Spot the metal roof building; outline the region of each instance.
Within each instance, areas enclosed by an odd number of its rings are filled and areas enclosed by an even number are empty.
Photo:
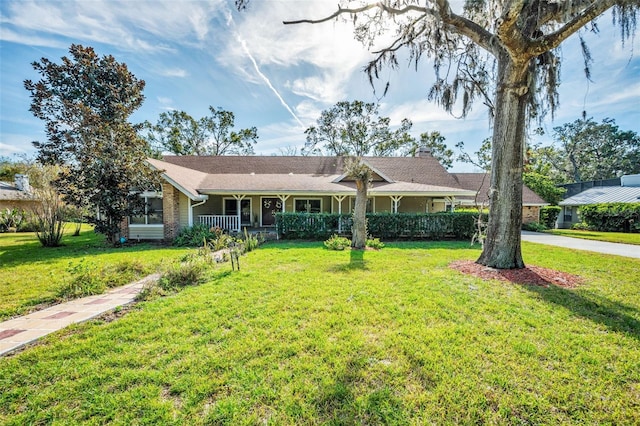
[[[640,187],[626,187],[618,186],[616,187],[596,187],[588,189],[564,200],[558,204],[562,206],[577,206],[602,203],[620,202],[633,203],[640,202]]]

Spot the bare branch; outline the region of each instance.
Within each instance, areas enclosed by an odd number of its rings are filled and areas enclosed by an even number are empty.
[[[338,5],[338,10],[329,16],[317,20],[309,19],[305,19],[289,21],[282,21],[286,25],[306,23],[313,24],[326,22],[334,19],[342,15],[352,15],[364,12],[376,8],[381,9],[390,14],[400,15],[414,11],[420,12],[424,14],[436,15],[436,12],[430,9],[413,5],[408,5],[400,9],[391,7],[383,2],[378,2],[374,3],[371,3],[358,8],[343,8]]]
[[[601,15],[606,11],[614,6],[618,2],[615,0],[602,0],[595,1],[590,5],[586,7],[572,19],[556,31],[538,39],[530,44],[529,49],[533,56],[537,56],[556,48],[565,40],[583,27],[589,22]]]
[[[438,14],[433,16],[439,17],[449,29],[456,33],[467,37],[484,49],[495,55],[497,52],[497,46],[494,44],[495,38],[491,33],[473,21],[460,15],[453,13],[448,0],[436,0],[438,7]]]

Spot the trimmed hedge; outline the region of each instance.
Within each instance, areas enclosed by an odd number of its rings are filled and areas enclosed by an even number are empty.
[[[598,204],[587,205],[580,207],[579,212],[581,218],[585,222],[592,228],[599,231],[614,232],[640,232],[640,203],[602,203]]]
[[[456,212],[452,213],[415,214],[399,213],[367,213],[367,220],[368,234],[377,238],[388,239],[408,238],[413,239],[441,239],[445,238],[464,239],[471,239],[476,231],[475,223],[478,213],[468,212]],[[350,214],[306,213],[276,213],[276,229],[281,238],[288,239],[303,239],[324,240],[337,233],[351,235],[352,218]],[[341,222],[340,232],[338,228],[338,222]],[[483,220],[487,220],[486,213]]]

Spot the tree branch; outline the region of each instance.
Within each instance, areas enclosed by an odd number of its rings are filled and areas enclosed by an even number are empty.
[[[473,21],[460,15],[453,13],[448,0],[436,0],[438,7],[437,15],[433,15],[440,18],[444,24],[448,26],[454,32],[467,37],[477,44],[482,48],[495,55],[498,53],[497,47],[494,43],[495,39],[494,35]]]
[[[358,8],[343,8],[339,6],[337,11],[327,17],[315,20],[311,19],[305,19],[289,21],[283,21],[283,24],[288,25],[306,23],[314,24],[326,22],[345,14],[352,15],[364,12],[371,9],[378,8],[390,14],[400,15],[414,11],[420,12],[424,14],[436,15],[434,10],[414,5],[408,5],[400,9],[391,7],[383,2],[377,2],[375,3],[371,3]]]
[[[557,48],[562,42],[575,33],[589,22],[596,18],[612,7],[617,3],[616,0],[600,0],[594,2],[585,8],[572,19],[556,31],[534,41],[530,46],[530,50],[533,56],[538,56],[550,50]]]
[[[440,20],[454,32],[469,38],[486,50],[492,53],[496,54],[496,49],[492,42],[494,38],[492,34],[473,21],[452,12],[448,0],[436,0],[437,9],[433,9],[414,5],[407,5],[401,8],[394,8],[383,2],[370,3],[358,8],[343,8],[339,6],[337,10],[332,14],[326,17],[318,19],[304,19],[287,21],[283,21],[284,25],[289,25],[305,23],[314,24],[326,22],[334,19],[342,15],[354,15],[377,8],[391,15],[401,15],[413,12],[420,12],[424,18],[428,15]]]

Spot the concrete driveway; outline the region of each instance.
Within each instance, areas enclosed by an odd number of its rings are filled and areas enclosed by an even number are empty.
[[[616,255],[635,258],[640,258],[640,246],[627,244],[604,242],[560,236],[544,233],[522,231],[522,240],[531,242],[581,250],[596,252],[605,254]]]

